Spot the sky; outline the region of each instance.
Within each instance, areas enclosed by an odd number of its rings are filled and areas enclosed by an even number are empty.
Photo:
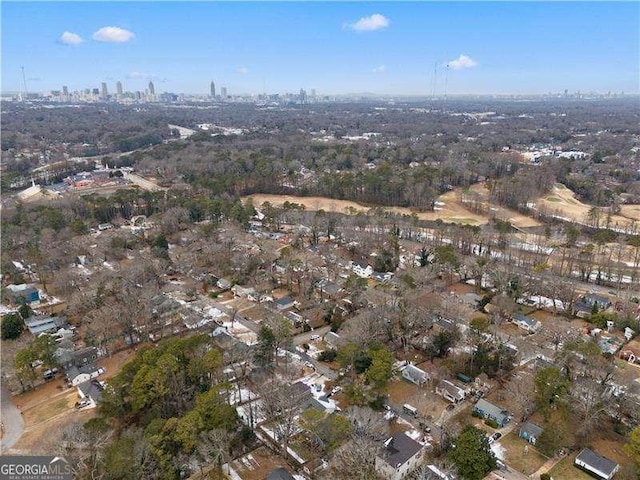
[[[213,79],[218,91],[224,86],[230,94],[298,92],[301,88],[322,95],[357,93],[420,95],[465,94],[534,94],[568,92],[640,92],[640,2],[365,2],[24,2],[1,2],[1,92],[23,91],[21,70],[23,66],[29,93],[60,89],[66,84],[70,91],[99,87],[103,81],[113,93],[119,80],[126,91],[144,90],[151,79],[157,92],[206,94]]]

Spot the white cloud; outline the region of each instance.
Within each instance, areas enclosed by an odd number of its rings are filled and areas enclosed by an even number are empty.
[[[127,79],[149,79],[153,78],[153,74],[137,72],[138,71],[133,71],[129,73],[126,76]]]
[[[110,26],[100,28],[100,29],[93,33],[92,38],[97,41],[104,42],[110,42],[121,43],[129,41],[135,37],[134,33],[124,29],[118,27]]]
[[[59,38],[59,42],[66,45],[77,45],[82,44],[83,40],[78,34],[67,31],[64,31]]]
[[[147,81],[151,81],[163,83],[167,82],[169,80],[165,77],[161,77],[155,74],[151,73],[147,73],[135,71],[131,71],[130,73],[126,74],[126,78],[129,79],[137,80],[141,79]]]
[[[478,64],[475,60],[463,54],[461,54],[458,58],[449,62],[448,66],[455,70],[457,70],[476,67]]]
[[[345,24],[343,28],[349,28],[359,32],[369,31],[373,31],[385,28],[390,24],[390,20],[386,17],[380,14],[376,13],[368,17],[362,17],[356,22],[352,24]]]
[[[245,75],[245,74],[249,73],[249,69],[247,67],[241,66],[236,69],[236,73],[241,75]]]
[[[386,65],[380,65],[380,66],[373,68],[372,71],[374,73],[382,73],[386,72]]]

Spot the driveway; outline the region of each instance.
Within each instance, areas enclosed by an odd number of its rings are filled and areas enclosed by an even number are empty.
[[[304,343],[311,343],[311,337],[315,335],[322,337],[331,330],[331,326],[327,325],[310,331],[301,333],[295,336],[293,340],[294,345],[300,345]]]
[[[22,435],[24,428],[24,424],[22,414],[12,401],[11,396],[9,392],[4,385],[0,389],[1,390],[0,403],[0,416],[3,429],[3,433],[0,445],[0,453],[4,453],[14,445]]]

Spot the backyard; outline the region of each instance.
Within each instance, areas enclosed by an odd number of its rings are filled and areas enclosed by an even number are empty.
[[[534,449],[535,448],[523,439],[519,438],[515,430],[510,433],[500,440],[504,452],[505,462],[510,466],[526,475],[530,475],[538,470],[544,464],[547,459]]]
[[[579,451],[567,456],[552,468],[549,473],[554,480],[593,480],[593,478],[585,472],[574,466],[574,461]]]

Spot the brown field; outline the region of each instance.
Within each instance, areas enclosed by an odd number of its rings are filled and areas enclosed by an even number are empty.
[[[505,450],[505,461],[511,467],[527,475],[530,475],[537,471],[545,462],[546,458],[535,450],[535,448],[523,439],[519,438],[516,429],[499,441]]]
[[[519,228],[536,227],[541,225],[540,222],[528,216],[522,214],[514,210],[496,205],[491,205],[491,216],[510,222],[514,226]],[[470,191],[477,195],[481,198],[482,203],[485,208],[489,207],[488,202],[488,191],[484,183],[482,184],[476,184],[470,187]],[[459,193],[455,194],[459,197]]]
[[[405,380],[394,380],[388,385],[387,389],[391,402],[398,406],[408,403],[416,408],[421,416],[427,419],[438,419],[449,403],[441,397],[430,391],[431,388],[428,384],[423,387],[419,387]]]
[[[385,210],[403,215],[416,215],[418,219],[430,221],[441,220],[447,223],[458,223],[474,225],[483,225],[489,223],[489,216],[472,212],[463,203],[460,188],[446,193],[438,197],[437,201],[445,205],[439,206],[440,210],[423,212],[403,207],[387,207]],[[324,197],[305,197],[286,195],[254,194],[249,197],[253,199],[254,205],[258,206],[266,201],[279,206],[287,202],[304,205],[307,210],[313,211],[322,210],[347,214],[366,213],[372,208],[352,201],[331,199]],[[539,226],[540,222],[532,218],[502,207],[492,207],[492,215],[508,221],[513,225],[519,228]],[[487,192],[484,185],[474,185],[472,190],[486,201]]]
[[[574,192],[562,184],[556,184],[550,194],[537,200],[538,205],[546,207],[549,212],[558,211],[560,215],[581,223],[586,223],[588,213],[592,206],[583,203],[577,199]],[[611,220],[611,225],[616,225],[620,228],[628,228],[632,223],[640,220],[640,205],[623,205],[619,215],[612,215]],[[603,224],[606,214],[602,214],[601,224]]]
[[[12,454],[52,454],[65,426],[76,422],[84,423],[95,415],[95,409],[86,409],[79,411],[74,408],[74,404],[78,399],[77,388],[65,388],[63,379],[59,378],[43,385],[39,388],[14,397],[14,401],[22,413],[25,425],[23,434],[14,446],[8,452]]]

